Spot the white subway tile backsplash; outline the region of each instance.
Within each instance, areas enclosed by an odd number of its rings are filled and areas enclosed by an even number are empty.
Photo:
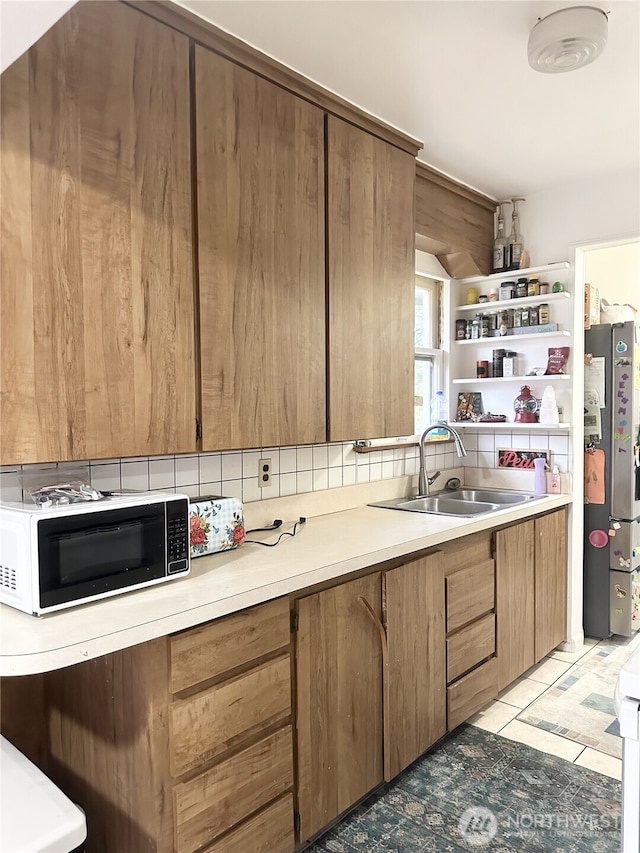
[[[370,482],[370,467],[367,463],[367,465],[357,465],[357,484]]]
[[[243,468],[242,467],[242,453],[223,453],[221,459],[222,480],[238,480],[242,479]],[[232,495],[235,497],[241,497],[238,495]]]
[[[124,489],[130,489],[144,491],[149,490],[149,463],[148,459],[141,461],[132,461],[128,459],[122,461],[121,468],[121,482],[120,487]]]
[[[369,478],[371,482],[378,481],[382,479],[382,461],[378,462],[371,462],[369,468]]]
[[[342,467],[343,463],[343,444],[330,444],[328,447],[328,464],[330,468]]]
[[[478,459],[478,463],[477,467],[484,468],[492,468],[497,467],[496,460],[496,456],[494,452],[490,451],[478,451],[477,454]]]
[[[201,483],[214,482],[219,482],[222,478],[221,454],[217,453],[211,454],[202,454],[199,458],[199,479]]]
[[[149,461],[149,489],[155,490],[175,487],[175,474],[174,461],[173,457],[161,457],[159,458],[151,458]]]
[[[549,434],[548,445],[553,454],[562,454],[566,455],[568,453],[569,441],[568,435],[557,435]]]
[[[315,469],[312,473],[313,485],[313,491],[323,490],[329,488],[328,468],[323,468],[319,469]]]
[[[297,479],[296,492],[299,493],[309,492],[313,491],[313,472],[310,470],[297,471]]]
[[[296,482],[297,476],[295,472],[282,473],[279,475],[280,481],[280,496],[294,495],[297,491],[297,484]]]
[[[264,454],[260,451],[245,451],[241,453],[242,459],[242,478],[245,479],[255,478],[257,481],[259,465],[259,461],[263,458],[270,458],[262,455]]]
[[[119,460],[117,463],[91,465],[90,471],[91,485],[96,489],[102,491],[111,491],[120,489],[122,487],[121,480],[121,465]]]
[[[313,467],[313,452],[310,446],[297,447],[297,465],[296,469],[298,472],[303,471],[311,471]]]
[[[312,464],[314,470],[328,468],[328,450],[326,445],[320,445],[312,447]]]
[[[477,451],[493,451],[495,448],[495,441],[496,437],[493,433],[489,435],[482,433],[478,434]]]
[[[337,488],[343,486],[342,466],[338,467],[330,467],[328,470],[328,488]]]
[[[280,450],[280,473],[283,474],[295,473],[297,469],[297,453],[296,448],[286,448]]]
[[[394,475],[394,463],[393,459],[383,459],[382,466],[382,479],[391,479]]]
[[[345,465],[342,470],[343,478],[343,486],[348,486],[356,484],[356,475],[357,469],[355,465]]]
[[[530,433],[516,432],[511,434],[510,441],[507,443],[509,437],[507,433],[504,437],[499,434],[496,437],[496,447],[503,448],[524,449],[530,449]]]
[[[357,455],[353,448],[353,443],[344,443],[342,446],[342,451],[343,465],[346,466],[355,465]]]
[[[257,475],[242,479],[242,498],[243,502],[257,501],[261,499],[264,491],[266,497],[278,496],[273,494],[272,487],[270,486],[262,490],[259,486],[259,481]]]
[[[243,480],[239,478],[237,479],[227,480],[223,480],[221,484],[221,492],[224,497],[234,497],[243,500]]]
[[[197,455],[191,456],[175,456],[175,482],[177,489],[189,485],[197,485],[199,482],[199,468]]]

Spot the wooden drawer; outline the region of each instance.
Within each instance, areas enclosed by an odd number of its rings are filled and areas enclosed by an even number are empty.
[[[485,663],[462,678],[447,688],[447,729],[451,731],[490,702],[498,694],[498,673],[497,658],[493,657]]]
[[[175,693],[239,667],[288,645],[290,641],[290,627],[289,600],[285,597],[267,603],[215,621],[198,628],[180,633],[170,638],[170,660],[171,664],[170,691]]]
[[[291,788],[293,784],[293,762],[292,729],[287,726],[239,753],[192,780],[177,785],[174,789],[174,807],[176,834],[176,853],[193,853],[236,825]]]
[[[487,560],[466,569],[454,573],[446,577],[446,602],[447,620],[446,631],[450,632],[455,630],[487,613],[494,608],[495,570],[494,560]]]
[[[447,683],[452,682],[486,658],[495,653],[495,613],[490,613],[470,625],[469,625],[447,639]]]
[[[268,726],[287,720],[291,712],[290,658],[287,654],[252,669],[240,676],[212,687],[186,699],[176,700],[170,706],[171,773],[176,776],[196,767],[240,743],[245,736],[256,734]]]
[[[206,848],[206,853],[292,853],[295,846],[293,822],[293,798],[291,794],[286,794],[259,814],[247,821],[238,828],[212,845]]]

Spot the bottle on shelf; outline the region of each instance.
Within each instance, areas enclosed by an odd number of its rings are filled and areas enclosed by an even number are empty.
[[[523,249],[523,238],[519,228],[519,212],[517,206],[518,202],[525,201],[524,197],[513,197],[511,201],[513,208],[511,233],[508,240],[509,258],[509,270],[518,270],[521,266],[521,260]]]
[[[497,208],[498,221],[497,228],[497,233],[493,245],[493,261],[492,270],[495,274],[509,269],[508,258],[508,244],[504,228],[504,219],[502,211],[502,205],[510,203],[507,201],[499,201]]]
[[[543,457],[536,457],[533,461],[535,471],[534,478],[534,493],[537,495],[543,495],[547,493],[546,486],[546,476],[545,469],[549,467],[546,461]]]
[[[556,495],[561,493],[561,486],[560,475],[559,470],[557,465],[554,465],[551,476],[551,480],[550,493]]]
[[[432,399],[431,404],[431,423],[447,423],[449,416],[448,401],[443,391],[438,390]],[[430,438],[440,439],[449,437],[449,433],[443,429],[435,429],[430,434]]]

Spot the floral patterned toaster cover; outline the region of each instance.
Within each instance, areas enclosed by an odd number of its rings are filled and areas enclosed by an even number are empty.
[[[235,548],[243,542],[245,537],[245,527],[242,504],[239,499],[219,496],[204,496],[192,499],[190,503],[190,553],[192,558]]]

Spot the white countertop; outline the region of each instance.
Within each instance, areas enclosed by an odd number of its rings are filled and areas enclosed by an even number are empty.
[[[194,559],[189,577],[40,617],[31,616],[0,604],[0,676],[26,675],[58,669],[166,635],[314,585],[394,558],[401,557],[463,536],[519,520],[572,503],[570,494],[546,497],[474,519],[448,517],[365,506],[310,518],[294,538],[285,537],[275,549],[247,543],[237,550]],[[275,541],[277,534],[265,541]]]

